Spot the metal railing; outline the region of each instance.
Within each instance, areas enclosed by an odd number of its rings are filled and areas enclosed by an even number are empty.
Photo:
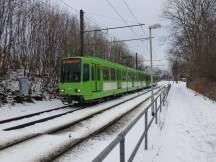
[[[167,96],[170,89],[171,85],[169,84],[163,88],[160,94],[155,98],[153,102],[148,105],[129,125],[120,133],[118,135],[99,155],[91,162],[102,162],[107,156],[115,147],[118,144],[120,144],[120,162],[125,162],[125,137],[127,134],[139,120],[140,118],[144,116],[145,122],[144,120],[145,126],[145,128],[139,140],[134,149],[129,157],[128,162],[132,162],[144,138],[145,140],[145,148],[147,151],[148,147],[148,131],[152,124],[155,119],[155,124],[159,123],[158,122],[158,111],[162,112],[162,104],[164,107]],[[149,114],[149,108],[150,110],[153,103],[154,105],[154,115],[155,116],[149,115],[153,117],[148,121]],[[159,101],[159,105],[158,103]]]

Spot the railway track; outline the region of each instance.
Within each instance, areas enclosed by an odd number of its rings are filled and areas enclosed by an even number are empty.
[[[112,106],[109,107],[111,108],[106,108],[102,110],[95,112],[97,113],[93,113],[89,116],[84,117],[86,118],[80,118],[80,120],[72,123],[72,124],[65,125],[57,128],[55,128],[44,133],[54,134],[60,131],[69,127],[75,126],[75,124],[89,119],[90,120],[94,115],[94,117],[98,115],[103,114],[105,112],[109,111],[113,108],[118,106],[122,106],[127,102],[131,101],[131,103],[133,99],[148,93],[150,91],[148,90],[143,93],[126,100],[123,102],[119,102],[119,103]],[[107,123],[106,125],[102,126],[96,131],[92,131],[88,132],[91,133],[88,135],[92,135],[101,131],[111,124],[123,117],[126,114],[133,110],[132,108],[130,111],[126,111],[119,116],[119,117],[112,120],[108,122]],[[2,148],[5,148],[13,145],[17,143],[20,143],[21,146],[23,144],[19,142],[21,142],[27,141],[27,143],[32,141],[35,142],[34,140],[40,139],[40,137],[38,138],[33,138],[40,135],[42,137],[46,136],[47,135],[36,134],[24,139],[23,139],[17,142],[4,147]],[[73,141],[72,143],[70,142],[69,141],[70,147],[73,142],[73,145],[78,143],[82,139],[87,138],[88,137],[81,137],[79,141],[75,140],[76,142]],[[151,97],[147,97],[146,99],[139,103],[134,107],[134,109],[140,105],[141,104],[147,101]],[[157,94],[162,88],[157,87],[157,88],[154,89],[160,89],[156,91],[155,94]],[[64,151],[68,149],[69,148],[65,147]],[[1,153],[0,155],[0,160],[1,158]],[[12,147],[8,148],[9,149]],[[31,141],[30,139],[31,137]],[[61,150],[60,152],[62,152]]]
[[[61,113],[54,115],[39,119],[29,122],[27,122],[23,124],[18,125],[3,129],[4,131],[8,131],[13,130],[24,128],[35,124],[47,121],[55,118],[60,117],[64,115],[66,115],[72,113],[76,111],[78,111],[87,107],[82,107],[80,108],[75,108],[69,111],[67,111],[63,113]]]
[[[66,105],[68,106],[64,106],[51,109],[47,110],[34,113],[32,113],[25,115],[14,117],[2,120],[0,120],[0,124],[2,124],[14,121],[20,120],[26,118],[28,118],[38,115],[49,112],[61,109],[67,108],[71,106],[72,105]]]
[[[88,129],[88,133],[85,135],[80,137],[79,140],[75,139],[74,138],[73,146],[70,145],[68,146],[65,145],[65,150],[62,150],[62,152],[54,157],[51,156],[51,157],[48,161],[57,159],[59,157],[73,147],[74,147],[83,142],[85,142],[83,141],[90,138],[93,136],[103,132],[105,130],[109,127],[111,126],[120,120],[124,117],[128,115],[135,110],[145,103],[148,105],[150,104],[151,95],[150,97],[150,95],[142,101],[137,104],[132,108],[128,110],[124,110],[126,111],[120,113],[118,117],[115,117],[107,121],[107,123],[103,125],[96,129],[92,128],[91,125],[100,119],[96,117],[102,115],[102,113],[101,114],[97,114],[92,120],[91,122],[91,119],[86,120],[85,123],[87,123],[86,126]],[[82,128],[79,130],[77,130],[76,125],[74,129],[73,126],[63,131],[63,133],[66,133],[71,131],[72,130],[83,132],[86,128]],[[156,96],[160,93],[163,88],[162,88],[157,91],[153,93],[155,97]],[[62,132],[58,133],[59,132],[55,132],[60,135],[62,134]],[[43,160],[47,161],[45,159],[41,159],[43,162]],[[106,115],[103,114],[105,117]],[[149,101],[149,103],[146,102]],[[147,105],[146,107],[148,107]],[[151,115],[151,112],[150,113]],[[92,131],[89,131],[90,130]],[[70,137],[70,134],[69,135]]]
[[[17,117],[4,120],[3,119],[1,124],[0,122],[0,130],[7,131],[7,128],[12,128],[16,129],[21,128],[23,127],[17,127],[15,126],[20,126],[24,125],[28,126],[41,122],[48,120],[51,120],[52,118],[59,117],[65,114],[70,113],[74,111],[85,108],[84,106],[80,107],[64,106],[65,107],[54,108],[54,109],[41,112],[34,113]],[[36,121],[38,122],[35,122]]]
[[[25,127],[28,126],[38,123],[42,122],[62,116],[68,114],[66,113],[71,113],[80,109],[86,108],[87,106],[91,106],[95,104],[96,103],[88,105],[82,106],[81,106],[78,104],[72,105],[68,105],[55,108],[42,111],[36,112],[37,113],[32,113],[25,115],[18,116],[2,120],[0,120],[0,127],[2,124],[9,123],[14,121],[18,121],[24,119],[30,118],[36,116],[38,116],[42,114],[55,111],[60,110],[66,109],[68,108],[72,109],[70,108],[74,109],[70,111],[68,110],[67,110],[63,113],[62,113],[55,115],[47,117],[47,119],[43,118],[45,119],[40,119],[36,121],[28,122],[30,123],[25,125],[27,126],[24,125],[26,124],[21,125],[16,127],[16,126],[6,129],[2,129],[6,131],[11,130],[23,128]]]
[[[54,115],[49,116],[28,122],[27,122],[20,124],[16,124],[18,125],[8,127],[3,129],[5,131],[9,131],[23,128],[36,124],[48,121],[49,120],[53,119],[69,114],[83,109],[88,107],[89,106],[85,106],[81,107],[73,107],[73,109],[71,110],[67,110],[67,111],[62,113],[58,113]],[[68,107],[72,108],[69,104],[69,106],[65,106],[48,110],[39,112],[26,115],[21,116],[8,119],[0,121],[0,124],[7,123],[8,123],[12,121],[22,120],[23,119],[33,117],[41,114],[50,112],[62,109],[70,108]],[[106,108],[109,109],[113,107],[117,106],[131,100],[144,94],[149,92],[151,90],[147,90],[139,94],[127,99],[117,103],[117,104],[112,105]],[[160,87],[158,87],[153,88],[156,89]]]
[[[139,95],[132,95],[132,97],[131,97],[119,102],[113,102],[112,105],[106,106],[106,103],[103,103],[103,108],[99,109],[89,107],[90,113],[85,114],[78,118],[74,115],[73,120],[66,122],[62,123],[58,122],[53,126],[49,128],[44,128],[43,129],[44,125],[39,126],[41,130],[35,131],[34,128],[31,129],[31,127],[35,127],[36,126],[40,123],[44,122],[50,120],[50,122],[52,122],[51,118],[54,119],[53,117],[45,118],[49,120],[42,119],[32,122],[33,121],[7,128],[6,129],[9,134],[4,135],[2,141],[0,141],[0,150],[7,148],[19,143],[36,137],[42,134],[52,133],[56,133],[55,132],[66,128],[89,118],[97,114],[122,104],[142,95],[147,93],[151,90],[148,89],[143,92],[138,94]],[[71,113],[64,114],[65,116],[74,113],[78,112],[78,110],[78,108],[76,111],[72,110]],[[157,89],[161,87],[156,87],[153,89]],[[64,116],[59,114],[56,118],[60,116]],[[27,125],[30,128],[26,130]],[[86,110],[82,108],[81,108],[80,110]],[[38,121],[39,123],[36,122]]]

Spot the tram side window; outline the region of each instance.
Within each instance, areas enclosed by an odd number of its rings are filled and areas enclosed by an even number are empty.
[[[147,82],[148,81],[150,81],[150,76],[148,74],[146,77]]]
[[[132,81],[134,81],[134,77],[135,77],[133,72],[131,73],[132,79]]]
[[[116,80],[116,73],[115,69],[110,69],[111,71],[111,80]]]
[[[130,81],[130,72],[128,72],[128,79],[126,80]]]
[[[122,80],[125,81],[126,79],[126,72],[124,71],[122,71]]]
[[[119,68],[117,71],[117,79],[119,82],[122,78],[121,74],[121,70]]]
[[[128,72],[128,81],[132,81],[132,77],[131,72]]]
[[[144,80],[147,81],[148,77],[147,75],[144,75]]]
[[[97,70],[97,80],[100,80],[100,67],[98,65]]]
[[[103,80],[109,80],[109,69],[105,67],[104,69],[103,67]]]
[[[134,73],[134,80],[137,81],[137,73]]]
[[[91,79],[92,81],[95,80],[95,68],[94,67],[96,66],[92,65],[91,70]]]
[[[89,79],[89,65],[88,64],[84,64],[83,67],[83,81],[88,81]]]

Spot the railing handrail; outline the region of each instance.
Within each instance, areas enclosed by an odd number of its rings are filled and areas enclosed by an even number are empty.
[[[152,104],[155,104],[157,101],[160,96],[163,95],[163,99],[161,100],[160,98],[160,103],[159,107],[156,107],[155,115],[153,116],[152,117],[150,121],[145,128],[145,129],[140,139],[132,153],[128,161],[132,161],[139,147],[139,146],[144,138],[144,136],[146,136],[150,127],[153,122],[154,119],[157,118],[157,114],[159,109],[162,105],[161,106],[162,102],[164,103],[165,98],[166,100],[166,95],[167,97],[171,85],[169,84],[163,87],[161,92],[153,101],[153,102],[148,105],[138,116],[134,119],[133,120],[125,129],[120,132],[114,140],[105,148],[104,149],[92,162],[100,162],[105,159],[108,154],[113,150],[115,146],[119,143],[121,144],[122,139],[124,145],[124,139],[127,134],[133,127],[144,114],[148,114],[148,110],[152,107]],[[125,157],[122,157],[122,159],[120,154],[120,162],[124,162],[125,161]],[[120,152],[121,155],[121,150]],[[121,149],[121,147],[119,148]],[[157,122],[156,123],[157,125]]]

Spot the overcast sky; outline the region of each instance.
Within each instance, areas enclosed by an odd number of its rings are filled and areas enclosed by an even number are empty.
[[[133,28],[133,32],[129,29],[110,30],[108,34],[112,37],[115,36],[119,40],[136,38],[141,37],[149,37],[149,33],[148,26],[159,22],[162,26],[162,28],[154,30],[153,33],[154,38],[153,41],[153,59],[162,61],[154,61],[154,65],[166,65],[159,67],[163,69],[167,69],[168,63],[166,59],[167,57],[167,39],[168,32],[161,16],[164,8],[167,2],[167,0],[50,0],[50,3],[54,4],[56,3],[62,7],[66,9],[73,14],[79,14],[78,10],[83,9],[85,13],[85,21],[89,21],[94,25],[95,23],[102,28],[129,25],[137,24],[137,20],[141,23],[147,24],[143,27],[143,31],[140,27]],[[140,55],[144,56],[145,60],[146,60],[145,64],[149,64],[149,41],[147,40],[142,42],[140,41],[126,42],[132,52],[136,52]],[[127,25],[107,2],[109,1],[113,6],[127,22]],[[129,11],[124,1],[127,3],[132,12]],[[136,16],[136,21],[132,14]]]

